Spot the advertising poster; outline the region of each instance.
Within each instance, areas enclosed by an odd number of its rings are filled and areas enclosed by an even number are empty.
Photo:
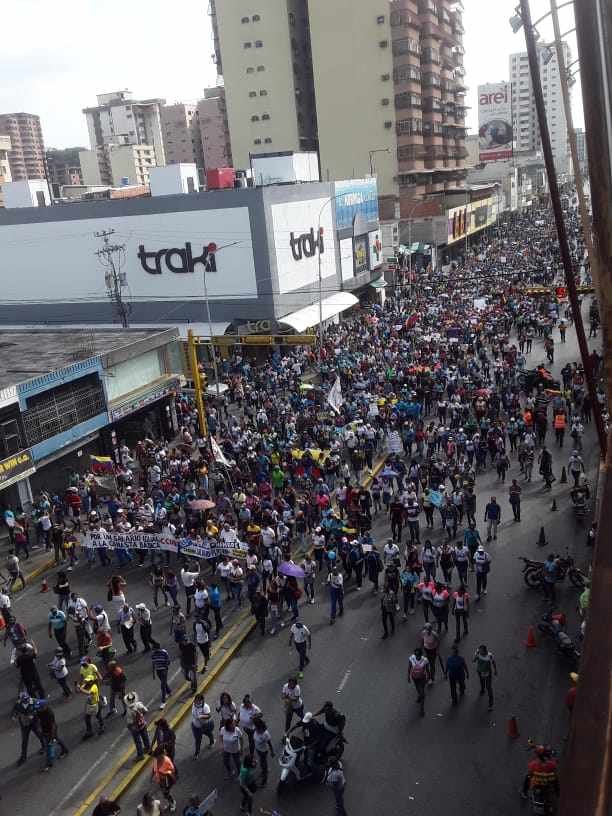
[[[511,102],[511,87],[509,82],[498,82],[478,86],[479,146],[479,157],[481,162],[489,162],[509,159],[512,155],[513,138]]]
[[[380,231],[377,230],[369,233],[369,269],[372,271],[381,267],[383,263],[382,246]]]
[[[339,181],[335,183],[335,198],[336,226],[338,230],[351,227],[356,216],[360,215],[366,222],[377,222],[379,217],[378,204],[378,196],[376,179],[358,179],[354,180]]]
[[[368,271],[368,235],[356,237],[353,241],[353,250],[354,272],[355,276],[367,271]]]

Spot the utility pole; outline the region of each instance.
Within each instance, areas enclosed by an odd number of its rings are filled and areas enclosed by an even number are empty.
[[[94,233],[95,237],[103,240],[103,247],[94,253],[105,270],[105,282],[108,296],[119,318],[123,328],[129,328],[129,306],[123,299],[122,289],[127,285],[127,274],[121,272],[121,268],[125,262],[125,244],[111,244],[109,238],[116,231],[111,229]]]

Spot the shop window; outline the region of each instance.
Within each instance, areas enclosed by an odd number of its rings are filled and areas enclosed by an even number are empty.
[[[22,448],[21,439],[17,420],[9,420],[4,422],[0,423],[0,436],[2,444],[2,459],[19,452]]]

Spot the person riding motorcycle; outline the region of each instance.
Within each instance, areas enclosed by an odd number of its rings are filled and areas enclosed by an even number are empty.
[[[326,701],[323,705],[321,709],[313,714],[313,717],[324,715],[324,720],[323,727],[332,735],[342,735],[346,722],[346,717],[334,708],[332,701]]]
[[[528,770],[524,780],[522,788],[520,792],[523,799],[527,799],[529,790],[540,791],[546,795],[550,795],[552,791],[558,797],[559,791],[558,767],[557,760],[553,757],[551,747],[540,745],[534,747],[535,757],[528,764]]]
[[[289,729],[287,736],[298,729],[301,729],[304,745],[304,763],[308,768],[312,768],[320,751],[320,745],[325,737],[325,730],[322,724],[316,720],[311,712],[306,712],[301,720]]]

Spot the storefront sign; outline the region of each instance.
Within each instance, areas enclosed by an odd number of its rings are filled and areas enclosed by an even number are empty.
[[[137,256],[145,273],[162,275],[162,268],[161,263],[163,258],[167,270],[174,273],[193,273],[197,271],[196,266],[200,264],[205,272],[217,272],[216,255],[217,246],[214,242],[202,247],[202,255],[194,256],[192,252],[192,246],[190,242],[186,242],[184,248],[166,248],[155,251],[146,251],[144,245],[140,243]]]
[[[149,533],[137,531],[126,533],[101,530],[88,532],[84,537],[82,546],[97,549],[104,548],[112,550],[116,549],[158,551],[163,551],[177,553],[203,559],[210,559],[218,557],[227,556],[234,558],[245,558],[248,552],[248,544],[236,540],[230,544],[225,544],[221,542],[196,542],[189,538],[178,539],[159,533]]]
[[[148,392],[136,398],[111,409],[110,414],[111,421],[115,422],[145,407],[150,404],[159,400],[169,395],[179,387],[178,381],[173,381]]]
[[[0,490],[1,490],[22,479],[34,473],[36,469],[34,465],[32,454],[29,449],[19,452],[19,453],[0,461]]]

